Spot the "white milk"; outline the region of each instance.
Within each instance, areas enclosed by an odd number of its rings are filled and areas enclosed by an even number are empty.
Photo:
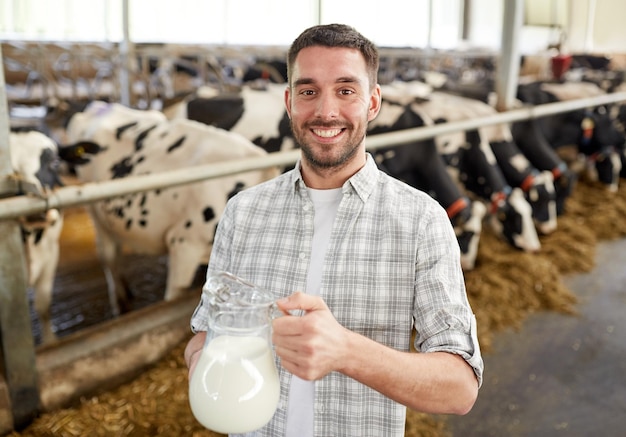
[[[266,339],[254,336],[242,337],[223,335],[213,339],[203,350],[190,381],[189,396],[191,409],[196,419],[207,428],[220,433],[243,433],[252,431],[262,427],[270,420],[274,413],[279,399],[279,382],[272,352]]]

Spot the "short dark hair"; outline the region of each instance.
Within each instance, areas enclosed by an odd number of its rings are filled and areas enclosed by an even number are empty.
[[[329,24],[325,25],[317,25],[304,30],[294,41],[288,50],[287,59],[287,72],[289,85],[291,85],[291,76],[296,58],[298,54],[302,49],[315,46],[330,47],[341,47],[358,49],[363,56],[367,67],[371,88],[377,84],[377,80],[379,65],[379,55],[377,47],[368,39],[352,27],[344,24]]]

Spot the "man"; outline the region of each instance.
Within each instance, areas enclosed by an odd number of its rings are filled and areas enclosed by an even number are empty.
[[[285,92],[285,102],[294,135],[303,152],[295,169],[271,181],[245,190],[230,200],[218,227],[208,274],[226,270],[276,294],[279,308],[287,315],[273,320],[273,344],[278,358],[281,389],[279,406],[270,423],[252,436],[404,436],[406,407],[425,412],[465,414],[473,407],[482,378],[483,364],[476,335],[475,321],[466,294],[458,244],[447,215],[435,200],[379,171],[364,145],[367,123],[378,115],[382,95],[377,81],[378,53],[375,46],[351,27],[336,24],[316,26],[304,31],[293,43],[288,54],[288,87]],[[184,351],[191,375],[206,337],[206,304],[201,301],[190,323],[195,334]],[[421,353],[410,352],[411,334],[415,332],[414,346]]]

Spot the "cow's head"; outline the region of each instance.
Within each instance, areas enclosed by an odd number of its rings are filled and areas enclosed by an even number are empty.
[[[619,181],[622,168],[622,163],[621,152],[615,148],[608,145],[592,155],[588,156],[588,160],[587,173],[591,179],[605,184],[611,192],[617,192],[619,185]]]
[[[491,218],[490,222],[496,233],[506,240],[513,246],[527,252],[535,252],[539,251],[541,247],[535,226],[532,217],[532,211],[531,207],[525,198],[523,191],[519,188],[514,188],[508,195],[501,193],[496,194],[493,204],[492,202]]]
[[[581,135],[579,143],[579,150],[587,157],[589,164],[588,169],[592,179],[606,184],[611,191],[617,191],[622,166],[620,154],[624,147],[626,140],[623,133],[618,128],[615,121],[605,107],[601,106],[592,111],[586,111],[580,124],[581,128]]]
[[[562,215],[565,210],[565,202],[571,195],[578,179],[577,174],[568,167],[566,163],[562,163],[553,169],[552,172],[554,183],[557,215]]]
[[[11,160],[14,176],[19,182],[21,191],[38,195],[44,195],[47,191],[63,184],[59,176],[59,160],[56,143],[49,136],[37,131],[28,131],[24,132],[12,132],[10,136]]]
[[[539,232],[544,235],[548,234],[556,230],[557,221],[556,195],[552,171],[544,171],[539,173],[533,174],[526,178],[521,188],[524,190],[525,196],[532,209],[532,214],[534,222]]]
[[[474,269],[476,261],[479,241],[482,231],[482,222],[486,212],[486,207],[482,202],[478,201],[470,202],[468,198],[458,199],[462,202],[461,209],[450,218],[452,224],[458,241],[461,253],[461,265],[464,270],[468,271]]]
[[[54,188],[63,185],[59,175],[59,160],[57,154],[57,145],[49,136],[37,131],[27,131],[23,132],[11,132],[9,140],[13,173],[12,177],[18,184],[18,194],[32,195],[44,197]],[[59,210],[51,209],[39,214],[35,214],[19,218],[24,242],[31,236],[33,244],[37,244],[41,238],[44,231],[47,227],[58,223],[60,216]]]

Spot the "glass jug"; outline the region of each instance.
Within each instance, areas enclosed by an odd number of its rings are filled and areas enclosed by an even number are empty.
[[[271,343],[271,322],[276,309],[273,296],[268,292],[246,282],[230,273],[223,272],[209,277],[203,288],[204,302],[209,304],[209,329],[198,363],[190,380],[189,399],[192,413],[203,426],[214,431],[226,434],[250,432],[262,427],[272,418],[279,400],[280,386]]]

